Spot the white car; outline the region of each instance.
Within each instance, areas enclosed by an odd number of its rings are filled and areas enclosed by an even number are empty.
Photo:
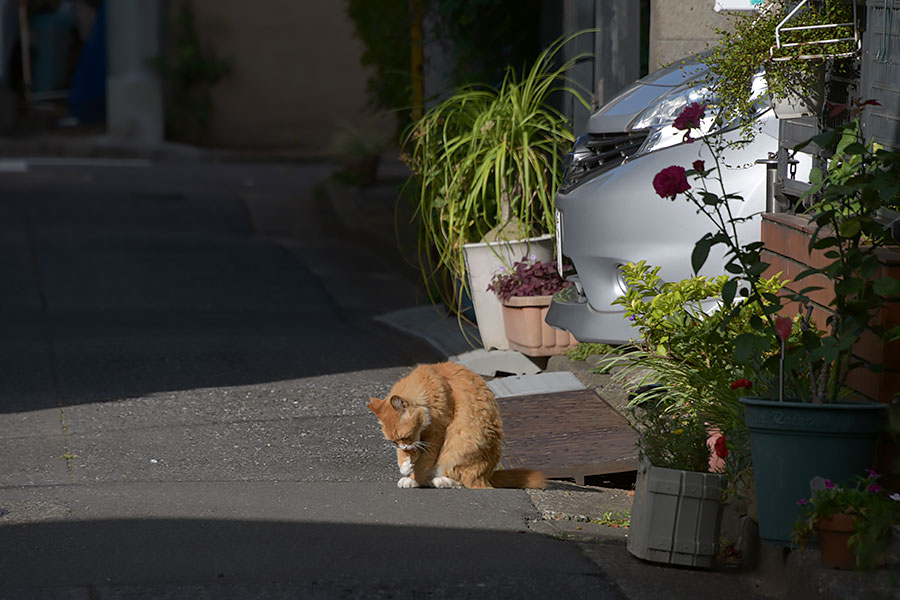
[[[702,141],[683,142],[684,132],[675,129],[672,123],[684,107],[693,102],[703,102],[707,91],[702,81],[706,66],[692,59],[655,72],[631,85],[590,117],[586,133],[578,138],[567,160],[565,178],[556,197],[558,258],[569,257],[578,274],[569,277],[576,283],[555,296],[545,320],[549,325],[571,332],[579,341],[621,344],[639,335],[624,317],[621,307],[610,304],[626,290],[619,266],[642,260],[660,268],[660,276],[667,281],[676,281],[693,275],[690,258],[695,242],[714,228],[683,195],[671,201],[658,196],[651,185],[654,175],[673,164],[688,169],[700,157],[709,169],[715,161]],[[753,84],[758,109],[753,118],[761,131],[742,148],[730,148],[723,154],[725,191],[742,195],[745,201],[733,201],[732,209],[736,216],[747,216],[764,212],[766,203],[766,166],[754,163],[777,151],[778,124],[765,98],[764,84],[760,76]],[[760,221],[757,217],[739,228],[741,244],[760,239]],[[722,252],[710,255],[701,275],[717,275],[725,272]],[[745,139],[736,122],[719,131],[726,142]],[[711,109],[703,124],[707,133],[714,127]]]

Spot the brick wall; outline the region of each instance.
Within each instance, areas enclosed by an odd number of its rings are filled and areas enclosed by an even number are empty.
[[[810,266],[821,267],[831,262],[821,250],[814,250],[811,255],[807,250],[810,237],[814,229],[805,217],[787,214],[765,214],[762,222],[763,260],[771,265],[765,276],[782,273],[782,279],[790,280],[787,287],[795,291],[811,286],[819,286],[824,288],[808,294],[814,305],[813,319],[821,330],[825,328],[825,321],[829,313],[828,306],[832,299],[834,292],[829,280],[822,276],[811,276],[795,282],[796,276]],[[894,342],[886,346],[874,335],[869,333],[862,336],[854,349],[854,353],[861,358],[885,365],[885,372],[878,376],[865,369],[859,369],[851,374],[851,386],[870,397],[883,402],[889,402],[900,393],[900,342]],[[882,269],[878,276],[890,276],[900,279],[900,250],[883,249],[880,253]],[[881,323],[889,328],[900,324],[900,301],[887,302],[881,318]],[[786,315],[796,314],[799,308],[795,303],[785,309]]]

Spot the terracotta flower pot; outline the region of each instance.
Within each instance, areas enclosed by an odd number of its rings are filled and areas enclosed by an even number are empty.
[[[817,522],[816,527],[822,565],[826,568],[853,569],[856,564],[856,557],[849,545],[849,540],[856,530],[856,526],[853,515],[842,513],[821,519]]]
[[[524,296],[513,296],[503,302],[503,318],[506,337],[509,343],[509,347],[529,356],[547,356],[563,354],[579,343],[569,332],[555,329],[546,323],[545,318],[553,296]]]

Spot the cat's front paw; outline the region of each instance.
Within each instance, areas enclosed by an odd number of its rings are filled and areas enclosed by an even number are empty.
[[[399,488],[418,488],[419,484],[416,480],[410,477],[403,477],[398,480],[397,484]]]
[[[399,465],[400,474],[407,478],[413,471],[413,466],[410,460],[408,459]]]
[[[431,485],[436,488],[457,488],[462,487],[461,483],[448,477],[440,476],[438,477],[434,477],[431,481]]]

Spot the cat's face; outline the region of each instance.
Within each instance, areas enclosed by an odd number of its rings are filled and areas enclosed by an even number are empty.
[[[412,406],[405,400],[399,396],[394,395],[389,398],[381,399],[372,397],[367,406],[378,418],[385,438],[399,448],[407,451],[418,449],[420,445],[421,431],[429,424],[430,419],[426,408]]]

